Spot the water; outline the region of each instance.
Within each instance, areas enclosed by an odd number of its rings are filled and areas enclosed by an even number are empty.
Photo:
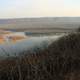
[[[0,47],[0,58],[2,59],[8,57],[12,57],[19,56],[21,52],[25,51],[29,51],[27,50],[37,47],[42,48],[46,42],[48,44],[45,46],[49,45],[49,44],[57,39],[63,35],[55,35],[53,36],[41,36],[37,37],[39,36],[35,37],[30,37],[27,39],[25,39],[14,44],[12,43],[1,44]]]

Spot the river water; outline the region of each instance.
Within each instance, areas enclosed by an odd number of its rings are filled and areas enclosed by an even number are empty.
[[[12,57],[19,56],[21,52],[27,51],[36,47],[41,48],[45,45],[45,48],[47,46],[52,42],[56,40],[63,35],[54,35],[52,36],[34,36],[36,37],[32,36],[34,37],[30,37],[27,39],[25,39],[14,44],[12,43],[8,43],[10,42],[3,44],[1,44],[0,47],[0,58]]]

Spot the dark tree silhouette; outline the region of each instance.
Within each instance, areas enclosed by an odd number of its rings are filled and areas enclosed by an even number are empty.
[[[77,30],[77,32],[80,32],[80,25]]]

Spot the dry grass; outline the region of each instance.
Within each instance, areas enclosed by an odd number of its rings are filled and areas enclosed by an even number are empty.
[[[9,58],[4,60],[0,61],[0,80],[80,80],[80,33],[74,33],[72,34],[71,34],[67,36],[63,37],[59,40],[52,44],[46,49],[45,50],[41,50],[37,48],[36,47],[36,51],[32,53],[33,52],[23,52],[21,53],[25,55],[14,59],[11,58],[10,60]]]

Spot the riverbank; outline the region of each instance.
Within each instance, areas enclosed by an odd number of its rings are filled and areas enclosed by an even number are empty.
[[[74,34],[67,35],[63,37],[62,37],[51,44],[46,48],[42,50],[40,50],[40,49],[36,47],[35,52],[33,52],[33,53],[29,51],[26,53],[27,52],[23,52],[21,53],[25,55],[26,56],[17,57],[14,59],[10,58],[12,59],[7,59],[0,62],[0,79],[3,80],[8,80],[10,79],[17,80],[21,79],[19,80],[54,80],[52,79],[57,80],[80,80],[79,76],[80,74],[80,34],[78,33],[72,33]]]

